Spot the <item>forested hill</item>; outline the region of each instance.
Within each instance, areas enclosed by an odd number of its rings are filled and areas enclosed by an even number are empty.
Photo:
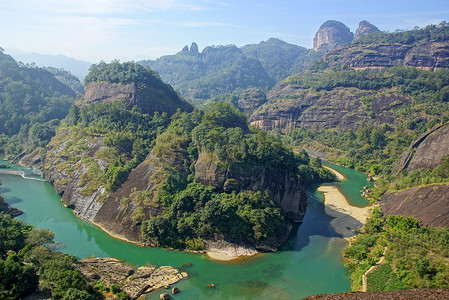
[[[163,80],[169,83],[192,103],[203,103],[208,99],[224,94],[237,94],[250,87],[256,87],[264,89],[271,88],[275,83],[289,75],[299,73],[315,59],[320,57],[323,53],[310,50],[275,39],[269,39],[268,41],[239,48],[233,45],[225,46],[208,46],[200,53],[196,43],[192,43],[191,47],[185,46],[183,50],[174,55],[165,56],[153,61],[149,60],[139,62],[145,66],[149,66],[158,72]]]
[[[34,149],[40,146],[46,145],[54,133],[54,128],[59,124],[59,120],[66,116],[69,108],[75,99],[76,94],[72,89],[59,81],[49,72],[43,69],[27,66],[18,63],[10,56],[0,51],[0,149],[3,154],[15,154],[25,149]]]

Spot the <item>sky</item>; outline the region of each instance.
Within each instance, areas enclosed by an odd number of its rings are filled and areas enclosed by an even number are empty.
[[[449,20],[449,0],[368,0],[191,0],[0,0],[0,47],[4,48],[7,54],[18,50],[43,54],[60,54],[93,63],[118,59],[122,61],[148,59],[154,59],[164,55],[177,53],[186,45],[196,42],[201,50],[206,46],[232,44],[240,46],[262,42],[272,37],[311,49],[315,33],[326,20],[336,20],[344,22],[354,33],[360,21],[367,20],[383,31],[394,31],[398,29],[410,29]]]

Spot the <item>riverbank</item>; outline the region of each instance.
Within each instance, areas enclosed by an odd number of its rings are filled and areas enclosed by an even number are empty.
[[[354,237],[356,234],[357,229],[363,227],[370,215],[373,206],[359,207],[351,205],[344,195],[339,189],[338,187],[329,185],[323,185],[316,189],[324,195],[325,213],[334,218],[330,223],[331,227],[335,230],[335,232],[343,236],[343,238],[348,239]],[[340,181],[345,179],[344,175],[329,167],[325,167],[335,174],[337,179]]]
[[[337,180],[340,181],[345,180],[345,176],[339,172],[327,166],[325,166],[323,165],[324,168],[329,170],[335,174]]]

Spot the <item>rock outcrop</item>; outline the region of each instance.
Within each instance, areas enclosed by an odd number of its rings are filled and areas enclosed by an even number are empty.
[[[441,159],[448,155],[449,155],[449,123],[445,123],[445,124],[437,126],[429,130],[414,142],[408,148],[395,164],[392,173],[395,174],[406,169],[409,171],[420,169],[433,169],[441,164]]]
[[[355,40],[364,35],[368,34],[377,33],[381,31],[375,26],[369,22],[365,20],[364,20],[359,23],[359,26],[356,31],[354,36],[354,40]]]
[[[419,186],[396,192],[388,192],[381,197],[380,202],[380,208],[385,215],[397,215],[410,216],[420,219],[421,224],[442,227],[449,227],[449,184],[433,184],[425,186]],[[433,169],[437,167],[441,164],[443,158],[449,156],[449,123],[445,123],[429,130],[410,145],[410,146],[396,163],[392,172],[394,174],[404,170],[411,171],[422,169]]]
[[[125,84],[121,83],[97,82],[90,82],[86,85],[84,98],[77,103],[80,105],[86,105],[103,102],[112,101],[121,101],[127,103],[130,107],[137,106],[145,113],[153,114],[155,112],[167,112],[170,116],[179,108],[185,111],[192,111],[193,107],[188,103],[180,98],[178,94],[169,86],[160,81],[161,82],[156,82],[152,85],[144,85],[136,83],[129,83]]]
[[[280,84],[268,93],[267,97],[268,101],[252,113],[250,120],[250,124],[266,131],[279,130],[283,132],[287,132],[294,128],[303,127],[310,128],[317,126],[320,128],[339,128],[342,130],[357,129],[363,120],[370,120],[374,123],[379,125],[383,123],[392,124],[396,121],[391,110],[394,106],[405,104],[411,101],[409,97],[392,92],[382,93],[354,88],[337,88],[324,92],[316,92],[299,88],[289,84]],[[372,98],[371,103],[367,105],[362,99]]]
[[[425,288],[423,289],[398,290],[392,291],[361,292],[352,292],[329,294],[323,294],[311,296],[304,298],[304,300],[389,300],[394,299],[398,300],[415,299],[425,299],[432,300],[449,299],[449,289],[429,289]]]
[[[348,27],[342,23],[338,21],[333,20],[329,20],[322,24],[316,34],[313,40],[313,47],[314,51],[325,50],[329,51],[347,43],[349,43],[353,40],[354,36]]]
[[[329,63],[329,67],[345,65],[355,69],[370,69],[387,68],[395,66],[408,66],[420,68],[432,71],[449,68],[449,41],[434,42],[430,41],[426,41],[412,45],[396,44],[392,43],[388,44],[352,44],[343,46],[328,53],[322,58]]]
[[[91,258],[77,261],[77,266],[83,275],[90,283],[95,284],[98,279],[109,287],[113,284],[122,286],[122,290],[129,295],[131,299],[136,299],[142,295],[147,294],[159,288],[168,288],[170,285],[188,277],[187,273],[169,266],[162,266],[158,268],[150,265],[140,267],[134,272],[134,268],[121,262],[122,261],[112,258]]]
[[[402,215],[408,217],[409,216],[420,219],[420,225],[429,225],[439,227],[449,227],[449,184],[437,184],[420,187],[416,187],[393,193],[388,193],[382,196],[380,200],[380,207],[385,216],[394,215]]]
[[[238,192],[243,191],[268,191],[270,197],[276,201],[286,214],[288,214],[293,221],[301,221],[305,213],[307,206],[306,196],[304,186],[300,184],[297,175],[286,170],[282,169],[275,169],[259,166],[247,164],[243,165],[234,164],[225,169],[216,164],[208,155],[200,155],[195,166],[195,177],[197,181],[207,185],[212,185],[219,191],[223,191],[230,192],[234,190]]]

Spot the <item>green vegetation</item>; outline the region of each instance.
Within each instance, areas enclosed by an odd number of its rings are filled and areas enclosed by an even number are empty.
[[[54,75],[56,79],[72,89],[75,93],[79,95],[84,93],[84,87],[81,83],[78,77],[63,69],[62,68],[46,67],[45,69]]]
[[[121,63],[117,60],[115,60],[110,63],[106,63],[102,61],[98,64],[93,64],[89,70],[89,74],[85,77],[84,82],[86,84],[90,82],[98,82],[121,83],[125,84],[128,83],[142,83],[152,85],[160,82],[159,74],[149,68],[145,68],[134,62],[127,62]]]
[[[10,57],[0,52],[0,152],[5,155],[14,155],[24,151],[33,151],[38,147],[42,147],[46,145],[54,134],[55,130],[60,120],[66,116],[70,106],[73,102],[75,98],[75,93],[68,87],[60,82],[49,72],[43,69],[26,66],[18,64]]]
[[[369,116],[369,119],[359,123],[357,130],[320,129],[316,128],[309,129],[301,128],[295,129],[287,134],[292,146],[313,149],[329,153],[337,163],[362,171],[381,176],[380,185],[372,194],[375,200],[390,187],[396,190],[413,186],[448,181],[443,167],[437,171],[423,170],[413,172],[409,174],[405,172],[394,178],[390,176],[394,163],[411,143],[427,130],[439,124],[449,121],[449,99],[446,92],[449,88],[449,70],[443,70],[432,72],[409,67],[393,67],[388,69],[376,70],[343,70],[301,75],[289,77],[285,82],[297,87],[321,93],[338,88],[353,88],[370,91],[371,94],[359,98],[360,104],[359,110]],[[394,123],[378,125],[384,121],[376,115],[374,107],[375,99],[381,99],[393,95],[402,95],[410,98],[407,104],[404,100],[390,103],[390,112],[394,117]]]
[[[42,290],[49,290],[54,299],[75,299],[73,295],[79,295],[83,298],[75,298],[93,300],[96,293],[92,288],[88,286],[86,281],[81,274],[79,270],[74,267],[75,257],[58,252],[51,251],[48,247],[53,241],[54,234],[50,231],[36,228],[14,219],[4,213],[0,212],[0,299],[21,299],[38,288]]]
[[[418,220],[410,217],[396,216],[383,217],[376,209],[362,231],[354,242],[345,249],[344,256],[348,260],[346,265],[350,270],[353,290],[359,290],[361,283],[361,275],[366,271],[385,254],[385,264],[378,268],[367,277],[369,290],[388,290],[408,288],[449,288],[449,266],[447,259],[449,252],[449,228],[422,227],[418,225]]]
[[[355,44],[371,44],[394,43],[398,43],[402,44],[411,45],[419,42],[434,41],[447,41],[449,38],[449,24],[444,21],[437,25],[432,24],[421,29],[416,27],[412,30],[408,30],[404,31],[400,30],[391,33],[385,32],[380,32],[369,34],[364,35],[359,38],[352,43]]]
[[[313,181],[330,180],[334,177],[330,172],[321,168],[320,161],[310,160],[304,151],[297,157],[283,145],[280,138],[258,130],[249,129],[246,124],[246,116],[229,104],[218,102],[209,105],[204,112],[196,110],[190,114],[178,113],[172,117],[172,122],[166,131],[157,138],[153,153],[165,161],[158,193],[158,201],[165,209],[163,215],[151,218],[143,222],[142,231],[151,243],[163,246],[181,248],[186,247],[196,250],[203,248],[201,240],[219,235],[237,238],[245,238],[251,241],[266,242],[273,238],[282,230],[284,222],[283,214],[278,206],[266,192],[241,192],[237,178],[227,178],[224,189],[228,192],[221,192],[213,187],[196,182],[195,178],[201,170],[195,170],[195,165],[199,159],[208,161],[223,172],[228,169],[230,173],[239,174],[243,178],[249,178],[265,170],[281,170],[290,172],[301,178],[304,185]],[[182,165],[172,163],[177,161],[184,161]]]
[[[62,153],[56,153],[50,150],[47,154],[48,158],[56,159],[57,169],[69,177],[73,171],[72,164],[79,163],[89,168],[82,176],[80,185],[85,187],[82,191],[85,195],[90,195],[102,186],[108,191],[113,191],[126,179],[131,170],[143,161],[153,145],[155,139],[166,127],[169,121],[167,115],[156,113],[152,116],[142,113],[135,107],[130,110],[124,102],[110,102],[81,107],[72,106],[67,117],[58,129],[58,133],[51,143],[55,145],[64,145]],[[102,148],[95,152],[95,156],[91,157],[87,154],[91,149],[86,143],[98,144]],[[98,160],[104,161],[104,166],[99,165]],[[60,156],[67,156],[68,160],[63,160]]]
[[[291,75],[300,73],[313,61],[320,58],[323,54],[323,52],[310,50],[296,45],[290,44],[275,38],[271,38],[266,41],[256,44],[247,45],[241,48],[245,55],[258,59],[267,72],[270,77],[276,82],[280,81]]]

